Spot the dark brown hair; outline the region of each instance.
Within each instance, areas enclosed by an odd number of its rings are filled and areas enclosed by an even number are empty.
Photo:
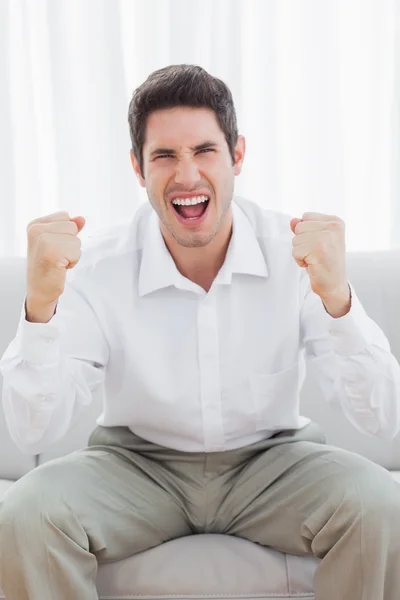
[[[138,161],[143,176],[143,147],[148,116],[154,111],[173,107],[182,106],[197,108],[208,108],[214,111],[219,125],[225,136],[232,159],[234,163],[234,152],[238,137],[236,114],[231,92],[227,85],[219,79],[210,75],[207,71],[199,66],[183,64],[181,65],[172,65],[153,72],[142,85],[135,90],[129,105],[128,118],[133,153]]]

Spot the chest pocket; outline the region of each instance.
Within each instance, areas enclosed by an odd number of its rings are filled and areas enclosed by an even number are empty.
[[[271,430],[288,429],[298,427],[299,421],[299,398],[300,376],[300,366],[298,361],[292,367],[272,374],[256,374],[252,376],[250,382],[256,413],[256,427],[257,431],[266,429]]]

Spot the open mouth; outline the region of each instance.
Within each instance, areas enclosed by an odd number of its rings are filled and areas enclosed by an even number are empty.
[[[208,207],[210,199],[209,196],[201,195],[202,196],[176,198],[172,201],[172,205],[175,211],[180,218],[181,221],[194,224],[204,217]]]

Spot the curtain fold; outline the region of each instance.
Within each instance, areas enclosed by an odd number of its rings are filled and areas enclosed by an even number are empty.
[[[25,254],[26,225],[32,218],[61,209],[87,217],[86,235],[99,228],[130,217],[146,196],[136,183],[129,159],[130,141],[126,114],[132,92],[153,70],[172,63],[197,63],[226,81],[234,93],[240,130],[247,138],[247,153],[243,173],[236,181],[236,191],[266,207],[298,216],[309,209],[339,215],[346,220],[348,249],[384,249],[400,244],[396,223],[400,216],[399,185],[399,2],[395,0],[195,0],[4,0],[0,1],[0,255]]]

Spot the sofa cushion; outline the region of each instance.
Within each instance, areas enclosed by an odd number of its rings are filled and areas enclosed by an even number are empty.
[[[400,483],[400,471],[391,471],[391,473],[394,479],[399,483]]]
[[[264,598],[269,600],[288,599],[314,599],[313,584],[313,574],[318,563],[315,559],[284,554],[236,537],[213,534],[202,534],[177,539],[119,562],[100,565],[97,586],[100,598],[209,598],[223,598],[247,599],[251,597]]]
[[[16,332],[25,295],[25,288],[26,274],[25,259],[20,257],[0,258],[1,301],[0,322],[0,356],[2,356],[7,347],[14,337]],[[12,440],[7,428],[1,402],[3,378],[0,374],[0,478],[17,479],[36,466],[36,458],[31,455],[21,452]]]
[[[9,489],[14,482],[13,480],[0,479],[0,503],[3,498],[8,489]]]

